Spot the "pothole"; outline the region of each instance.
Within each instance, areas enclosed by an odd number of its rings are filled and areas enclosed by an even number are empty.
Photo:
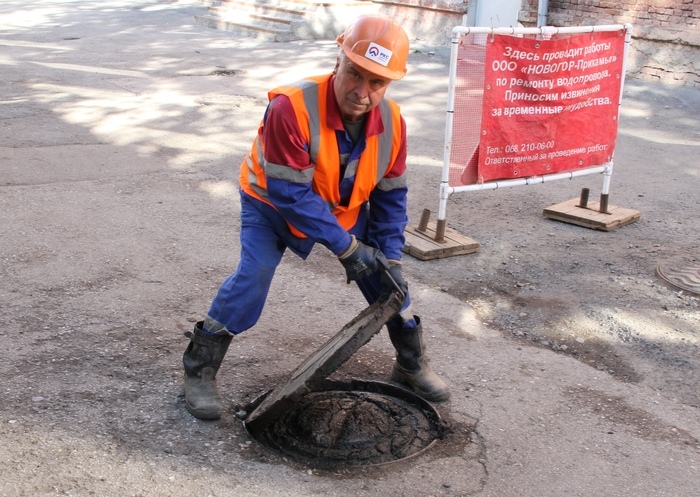
[[[218,69],[209,73],[210,76],[236,76],[242,74],[243,72],[242,70],[234,69]]]
[[[444,428],[438,412],[425,400],[406,390],[383,383],[355,381],[351,383],[330,383],[320,390],[308,393],[273,422],[258,428],[246,425],[246,429],[256,441],[297,461],[316,468],[332,470],[389,464],[419,455],[431,447],[444,436]]]

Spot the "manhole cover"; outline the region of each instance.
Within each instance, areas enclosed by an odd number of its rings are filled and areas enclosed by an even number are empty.
[[[673,286],[695,294],[700,294],[700,263],[696,261],[693,263],[686,263],[670,262],[660,263],[657,267],[657,275]]]
[[[263,426],[275,420],[294,406],[298,400],[311,391],[318,391],[321,384],[356,351],[382,329],[385,323],[399,311],[404,297],[392,292],[386,299],[381,299],[365,309],[309,357],[291,373],[289,377],[265,397],[248,415],[246,419],[247,426],[259,431],[263,430]]]
[[[257,430],[246,425],[251,436],[263,445],[276,450],[291,458],[311,466],[324,469],[337,469],[361,466],[387,464],[418,455],[432,446],[443,434],[443,426],[439,415],[429,403],[412,393],[388,384],[355,381],[351,383],[329,383],[321,390],[308,393],[274,422]]]

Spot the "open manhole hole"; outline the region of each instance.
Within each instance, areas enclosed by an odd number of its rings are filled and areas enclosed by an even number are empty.
[[[350,383],[328,382],[320,389],[306,394],[271,423],[261,426],[245,424],[247,431],[259,443],[301,463],[321,469],[332,470],[389,464],[419,455],[434,445],[444,434],[442,422],[438,413],[428,402],[409,391],[387,384],[375,382],[356,381]]]
[[[338,469],[359,466],[388,464],[418,455],[432,446],[443,434],[440,418],[436,411],[426,402],[410,393],[394,387],[377,383],[354,383],[350,386],[335,385],[333,389],[309,393],[288,411],[271,424],[258,430],[247,427],[251,436],[260,443],[302,463],[324,469]]]
[[[278,386],[257,399],[246,409],[245,428],[256,441],[297,461],[316,468],[332,470],[360,466],[387,464],[415,456],[432,446],[443,434],[440,417],[429,403],[412,392],[383,383],[355,381],[349,383],[331,382],[326,379],[355,352],[372,338],[401,308],[405,296],[396,285],[397,291],[385,296],[364,310],[303,362]]]

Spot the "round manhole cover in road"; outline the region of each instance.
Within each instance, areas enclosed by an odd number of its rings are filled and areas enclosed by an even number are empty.
[[[696,261],[691,262],[685,261],[683,262],[663,262],[658,265],[656,270],[659,277],[673,286],[692,293],[700,295],[700,262]]]
[[[439,416],[429,403],[405,390],[382,383],[354,381],[351,386],[310,392],[274,422],[260,431],[251,433],[257,441],[298,461],[317,468],[334,469],[387,464],[415,456],[425,451],[443,436],[443,427]]]

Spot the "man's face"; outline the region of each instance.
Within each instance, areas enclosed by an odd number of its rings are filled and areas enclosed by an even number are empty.
[[[360,120],[362,116],[378,105],[385,93],[391,80],[376,75],[359,67],[343,54],[340,54],[337,60],[335,70],[334,92],[339,108],[341,116],[344,120],[353,122]]]

